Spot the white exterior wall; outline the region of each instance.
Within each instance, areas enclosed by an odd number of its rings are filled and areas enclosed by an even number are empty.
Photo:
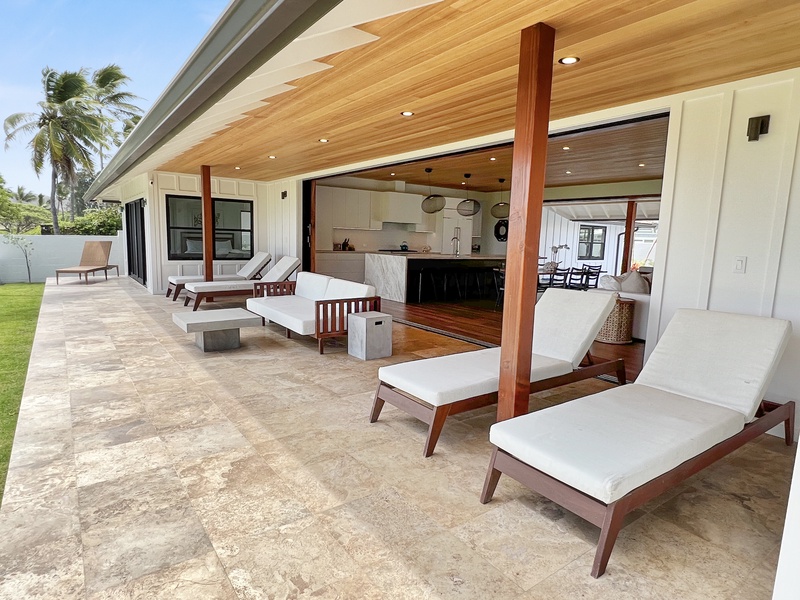
[[[563,249],[558,252],[556,260],[560,262],[559,268],[579,267],[584,264],[601,265],[603,270],[610,274],[616,274],[615,266],[618,261],[617,242],[618,235],[624,232],[624,226],[574,221],[565,218],[548,208],[544,208],[542,218],[542,225],[540,237],[540,256],[546,256],[545,262],[551,259],[551,247],[565,244],[569,245],[569,250]],[[606,227],[606,242],[604,260],[578,260],[578,243],[580,227],[583,224],[595,226],[600,225]]]
[[[300,256],[300,232],[301,184],[298,180],[267,183],[253,181],[211,177],[212,194],[214,198],[253,201],[254,252],[266,251],[272,254],[271,267],[284,255]],[[139,195],[133,195],[125,200],[134,200],[141,197],[149,198],[145,219],[146,235],[148,240],[147,251],[148,290],[155,294],[165,293],[169,275],[202,275],[202,261],[168,260],[166,209],[166,195],[176,195],[201,197],[201,176],[175,173],[156,172],[143,179],[149,190],[139,189]],[[237,261],[214,261],[214,274],[231,274],[236,272],[247,260]],[[287,199],[280,199],[281,191],[287,191]]]
[[[124,261],[124,236],[119,234],[115,236],[49,235],[20,236],[32,242],[33,252],[30,257],[32,282],[43,282],[49,277],[54,277],[56,269],[79,265],[85,241],[112,241],[109,263],[118,265],[121,277],[126,273]],[[27,268],[23,253],[18,247],[0,242],[0,282],[9,283],[28,282]],[[77,274],[66,274],[60,277],[60,281],[66,281],[71,278],[77,279]],[[93,276],[104,278],[103,272]],[[115,276],[117,272],[110,271]]]

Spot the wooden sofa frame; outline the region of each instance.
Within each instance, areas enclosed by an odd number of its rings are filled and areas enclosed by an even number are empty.
[[[532,490],[546,497],[602,529],[591,572],[592,577],[597,578],[604,573],[625,515],[668,490],[784,421],[785,427],[785,441],[787,446],[793,445],[794,437],[795,401],[780,404],[763,400],[756,414],[757,419],[745,425],[742,431],[644,484],[612,503],[606,504],[536,469],[498,448],[493,450],[480,500],[484,505],[492,499],[501,474],[505,473]]]
[[[499,400],[497,392],[471,397],[441,406],[433,406],[424,401],[383,382],[379,382],[376,392],[369,421],[374,424],[378,419],[386,401],[430,426],[423,451],[424,457],[431,457],[447,417],[494,404]],[[591,355],[587,353],[589,366],[581,367],[569,373],[533,382],[530,385],[530,394],[605,374],[616,373],[619,384],[623,386],[626,382],[624,359],[618,359],[606,361],[595,364]]]
[[[318,340],[319,354],[324,354],[324,339],[347,335],[348,315],[352,313],[371,311],[380,311],[382,299],[378,296],[356,298],[321,300],[315,301],[315,332],[312,336]],[[253,297],[261,297],[295,295],[296,281],[285,281],[283,282],[259,282],[254,285]],[[286,337],[291,338],[291,330],[286,328]],[[262,316],[262,325],[267,321]]]

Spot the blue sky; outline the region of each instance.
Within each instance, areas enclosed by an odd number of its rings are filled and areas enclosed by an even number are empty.
[[[58,70],[96,69],[111,63],[117,63],[131,79],[128,90],[142,98],[136,103],[146,111],[159,96],[228,4],[227,0],[0,0],[0,18],[3,24],[2,48],[0,52],[0,122],[15,112],[34,112],[41,97],[41,71],[46,65]],[[0,172],[9,187],[22,186],[37,193],[50,194],[49,170],[37,177],[31,165],[27,139],[10,143],[8,150],[0,150]]]

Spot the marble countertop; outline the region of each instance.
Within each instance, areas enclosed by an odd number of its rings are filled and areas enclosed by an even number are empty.
[[[367,254],[373,254],[381,256],[398,256],[407,258],[433,260],[506,260],[505,255],[488,255],[476,254],[456,256],[451,254],[423,253],[419,252],[415,253],[393,252],[367,252]]]

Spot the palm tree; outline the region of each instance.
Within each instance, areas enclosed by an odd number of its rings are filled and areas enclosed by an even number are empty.
[[[11,197],[13,201],[20,203],[35,203],[37,200],[37,195],[33,192],[27,190],[22,186],[17,186],[17,189],[11,191]]]
[[[104,134],[105,120],[91,96],[92,88],[87,79],[85,70],[57,72],[47,66],[42,72],[42,81],[45,98],[38,103],[39,112],[13,114],[5,119],[6,146],[20,135],[33,134],[29,144],[32,150],[32,163],[35,171],[39,176],[47,163],[51,168],[51,200],[50,204],[54,233],[59,234],[57,182],[59,178],[72,184],[75,178],[76,167],[80,166],[92,172],[94,167],[92,157]]]
[[[105,110],[117,121],[122,121],[124,128],[129,120],[136,119],[134,126],[143,111],[131,102],[140,98],[121,89],[130,79],[117,64],[111,64],[94,72],[92,76],[92,96],[97,105],[101,116],[105,116],[103,112]],[[117,146],[125,136],[121,138],[119,133],[112,128],[113,121],[109,119],[104,121],[106,126],[104,138],[100,141],[100,169],[104,168],[104,149],[109,147],[108,142]]]

